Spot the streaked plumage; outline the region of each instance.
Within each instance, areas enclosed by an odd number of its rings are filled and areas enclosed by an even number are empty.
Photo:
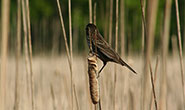
[[[104,65],[103,66],[100,70],[99,73],[101,72],[107,63],[107,62],[111,61],[109,62],[113,62],[123,65],[121,66],[126,66],[128,68],[134,73],[136,74],[136,73],[128,64],[124,62],[118,54],[118,53],[115,52],[110,46],[103,38],[99,32],[97,28],[94,24],[88,24],[86,27],[86,37],[89,48],[90,48],[90,43],[92,46],[92,52],[98,55],[96,56],[101,60],[102,60]],[[90,40],[90,36],[91,38],[92,40]],[[91,43],[89,42],[91,41]]]

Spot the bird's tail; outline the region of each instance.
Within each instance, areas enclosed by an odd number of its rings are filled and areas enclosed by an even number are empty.
[[[137,74],[135,70],[133,69],[126,63],[120,58],[120,64],[123,66],[125,66],[129,69],[134,73]]]

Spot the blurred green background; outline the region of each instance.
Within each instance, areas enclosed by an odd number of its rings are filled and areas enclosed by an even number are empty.
[[[53,53],[60,54],[65,52],[65,48],[62,30],[61,27],[56,0],[30,0],[31,29],[33,48],[33,55],[44,53],[49,53],[47,54]],[[130,51],[133,53],[141,53],[142,35],[142,24],[141,13],[140,0],[124,0],[125,34],[125,43],[126,54]],[[89,21],[89,5],[88,0],[72,0],[72,21],[73,43],[73,47],[74,53],[82,53],[88,50],[86,42],[85,28]],[[109,0],[95,0],[91,3],[97,3],[97,12],[96,10],[97,16],[97,26],[99,30],[108,42],[109,15]],[[157,16],[155,35],[155,41],[154,46],[155,52],[160,51],[162,34],[161,35],[163,28],[164,20],[165,4],[165,0],[159,0]],[[14,53],[16,49],[15,43],[16,39],[16,27],[17,5],[17,0],[11,0],[11,13],[10,17],[11,25],[10,30],[9,47],[10,53]],[[172,49],[171,36],[173,35],[177,35],[176,18],[175,8],[175,4],[174,0],[172,2],[170,32],[169,47],[170,53]],[[181,25],[182,42],[184,42],[185,32],[185,0],[179,0],[180,21]],[[62,11],[63,14],[68,41],[69,41],[69,33],[68,28],[69,30],[68,9],[68,0],[60,0]],[[115,28],[115,1],[113,0],[113,38],[113,42],[112,46],[114,47]],[[119,40],[119,53],[121,47]],[[119,9],[119,15],[123,12]],[[23,46],[23,37],[22,35],[22,48]],[[120,31],[119,32],[119,38],[121,38]],[[119,28],[120,26],[120,18],[119,20]],[[22,33],[23,36],[23,30]]]

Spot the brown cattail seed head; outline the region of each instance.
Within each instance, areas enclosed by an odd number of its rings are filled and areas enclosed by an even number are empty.
[[[88,69],[89,79],[90,91],[91,97],[93,104],[97,104],[99,101],[99,86],[96,72],[97,72],[98,69],[97,64],[97,58],[94,54],[94,57],[93,55],[89,55],[88,60]]]

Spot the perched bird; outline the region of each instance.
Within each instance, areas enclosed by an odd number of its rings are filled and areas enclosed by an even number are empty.
[[[124,62],[118,54],[119,53],[116,53],[104,39],[99,32],[97,28],[94,24],[90,24],[90,22],[86,27],[86,37],[88,45],[89,48],[92,53],[97,55],[98,58],[103,62],[103,66],[98,73],[98,78],[99,76],[99,75],[105,66],[106,66],[107,62],[114,62],[123,66],[125,66],[129,69],[134,73],[137,74],[135,70],[131,68],[128,64]]]

